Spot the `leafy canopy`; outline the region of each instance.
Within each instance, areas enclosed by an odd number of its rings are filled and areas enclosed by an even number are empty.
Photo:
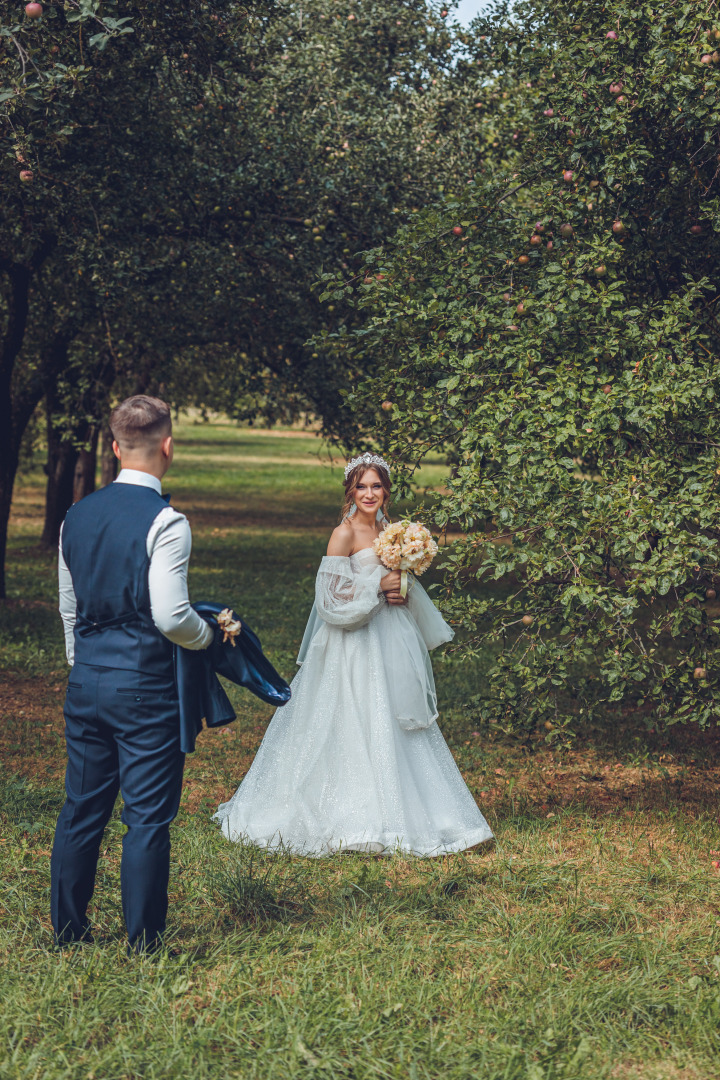
[[[311,409],[336,430],[341,426],[338,390],[349,382],[343,361],[330,370],[306,342],[312,334],[351,313],[323,308],[311,288],[322,270],[361,267],[357,253],[373,245],[435,196],[443,178],[465,172],[477,155],[472,126],[456,122],[467,109],[455,63],[459,36],[440,10],[422,0],[356,0],[341,10],[335,0],[274,1],[199,0],[161,7],[149,1],[70,0],[43,4],[43,18],[29,19],[18,4],[0,24],[0,63],[7,88],[0,99],[0,452],[0,553],[22,434],[42,397],[54,401],[54,426],[67,434],[87,429],[89,399],[102,416],[110,395],[159,390],[173,401],[226,409],[234,416],[276,419]]]

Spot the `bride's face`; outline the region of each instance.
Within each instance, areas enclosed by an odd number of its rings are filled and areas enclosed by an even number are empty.
[[[357,510],[367,515],[376,514],[383,504],[384,495],[383,486],[379,474],[374,468],[370,468],[361,477],[353,493],[355,503]]]

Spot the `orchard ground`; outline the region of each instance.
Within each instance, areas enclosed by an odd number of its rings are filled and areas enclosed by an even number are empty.
[[[116,814],[104,843],[92,916],[100,946],[59,955],[51,950],[48,916],[49,854],[55,817],[62,801],[64,659],[55,592],[55,558],[39,548],[44,480],[40,467],[25,470],[14,500],[8,602],[0,611],[2,666],[0,816],[2,1050],[0,1076],[30,1080],[240,1076],[260,1079],[305,1076],[534,1080],[615,1077],[685,1080],[716,1077],[720,1015],[720,917],[719,738],[685,729],[649,733],[635,716],[614,716],[611,725],[582,733],[573,751],[553,749],[540,742],[524,749],[481,727],[465,703],[482,689],[483,661],[464,662],[452,653],[435,659],[444,735],[498,839],[477,852],[429,861],[341,856],[319,862],[263,854],[224,842],[209,815],[238,785],[258,746],[272,711],[244,692],[232,691],[240,715],[232,727],[203,735],[188,762],[180,814],[173,828],[171,922],[178,959],[126,960],[117,885],[122,827]],[[193,525],[192,595],[231,602],[257,631],[274,663],[289,679],[312,597],[315,570],[338,511],[341,475],[310,432],[239,429],[226,423],[182,423],[176,431],[178,450],[167,488]],[[419,480],[430,487],[443,478],[441,463],[427,465]]]

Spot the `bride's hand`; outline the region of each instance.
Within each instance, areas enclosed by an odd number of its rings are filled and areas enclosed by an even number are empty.
[[[401,570],[394,570],[389,572],[386,576],[381,579],[380,584],[381,590],[386,594],[393,592],[399,593],[401,586]]]
[[[395,570],[390,572],[380,581],[380,586],[388,603],[392,605],[399,606],[403,605],[407,603],[407,597],[401,596],[401,571]]]

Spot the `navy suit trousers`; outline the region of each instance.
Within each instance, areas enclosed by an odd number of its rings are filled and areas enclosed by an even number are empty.
[[[185,755],[180,750],[178,703],[174,681],[135,671],[75,664],[70,675],[64,713],[68,759],[66,778],[66,800],[57,823],[51,862],[51,911],[53,927],[59,944],[82,939],[91,933],[86,911],[93,893],[101,840],[120,790],[123,798],[122,820],[127,829],[122,841],[121,884],[123,911],[130,945],[139,950],[156,947],[166,927],[170,847],[169,827],[178,812]]]

